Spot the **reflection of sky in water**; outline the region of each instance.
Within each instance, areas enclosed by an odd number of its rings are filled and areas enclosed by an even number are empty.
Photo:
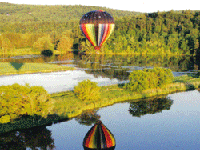
[[[79,84],[77,83],[86,79],[89,79],[94,82],[98,82],[98,85],[101,86],[115,84],[119,83],[117,79],[102,78],[102,77],[95,78],[93,74],[85,74],[87,73],[83,70],[75,70],[73,71],[58,72],[50,73],[30,74],[17,75],[7,76],[1,76],[0,79],[0,86],[3,85],[11,85],[15,83],[19,83],[21,85],[25,85],[25,83],[29,83],[31,87],[32,86],[42,86],[50,93],[51,93],[68,90],[72,90],[74,87],[75,86]]]
[[[173,99],[173,104],[169,110],[162,110],[162,112],[154,114],[147,114],[143,116],[139,117],[133,117],[129,112],[130,102],[119,103],[99,109],[97,113],[101,116],[101,120],[106,127],[113,133],[116,141],[116,146],[115,150],[157,150],[172,150],[176,149],[187,150],[195,150],[199,149],[200,143],[199,144],[200,135],[200,131],[199,127],[200,121],[200,93],[196,90],[192,91],[184,92],[167,95],[172,101]],[[68,149],[77,150],[82,149],[82,143],[83,139],[91,126],[87,126],[81,125],[73,119],[67,122],[64,122],[47,127],[48,129],[52,131],[52,137],[55,141],[55,145],[58,150],[63,148]]]

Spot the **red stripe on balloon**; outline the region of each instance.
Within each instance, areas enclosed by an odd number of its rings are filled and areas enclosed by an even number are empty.
[[[102,125],[102,129],[106,138],[107,149],[108,148],[109,148],[113,146],[112,139],[110,137],[110,133],[109,133],[107,128],[106,130],[106,127]]]
[[[104,37],[100,46],[102,46],[102,44],[106,41],[107,37],[109,34],[108,34],[110,30],[110,24],[108,24],[106,30],[105,34],[104,32]]]
[[[90,42],[94,47],[94,43],[92,42],[90,37],[87,32],[86,28],[86,24],[81,24],[81,26],[82,30],[86,37]]]

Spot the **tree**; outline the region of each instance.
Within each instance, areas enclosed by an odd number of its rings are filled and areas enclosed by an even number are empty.
[[[17,83],[12,85],[6,86],[1,86],[0,89],[0,111],[0,122],[4,121],[5,123],[5,116],[10,118],[11,120],[19,117],[23,115],[31,115],[29,116],[35,115],[39,115],[43,117],[46,117],[53,109],[54,100],[50,98],[50,96],[44,88],[39,86],[34,86],[30,87],[28,84],[25,86],[21,86]]]
[[[54,50],[54,46],[51,42],[51,40],[50,35],[46,35],[40,38],[38,38],[38,39],[35,43],[34,41],[33,48],[40,51],[45,50]]]
[[[131,73],[129,77],[130,82],[126,84],[125,83],[125,88],[130,90],[133,91],[141,92],[143,90],[147,89],[148,87],[147,72],[145,72],[141,70],[136,70],[132,72]]]
[[[96,82],[92,82],[89,80],[83,80],[83,81],[78,83],[78,85],[74,87],[74,92],[77,97],[83,101],[95,101],[99,99],[100,97],[100,88],[97,84]]]
[[[2,40],[2,49],[3,53],[6,53],[11,52],[12,49],[13,51],[14,47],[8,38],[6,38]]]
[[[68,37],[65,35],[64,34],[61,38],[59,43],[58,44],[58,50],[61,52],[66,51],[64,52],[71,51],[72,51],[73,42],[74,40],[72,38]]]

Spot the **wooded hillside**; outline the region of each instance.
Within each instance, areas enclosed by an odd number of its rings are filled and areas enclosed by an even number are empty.
[[[95,50],[82,34],[79,27],[79,21],[83,14],[89,11],[100,9],[108,12],[114,17],[115,23],[115,27],[114,32],[101,49],[105,53],[109,53],[156,54],[200,54],[199,42],[200,40],[200,11],[191,11],[189,10],[175,11],[148,13],[140,13],[128,11],[123,11],[110,9],[103,7],[97,7],[74,5],[76,6],[49,6],[19,5],[7,3],[0,3],[0,26],[0,53],[10,53],[19,49],[26,49],[32,53],[46,49],[62,51],[67,51],[76,50],[92,52]]]
[[[138,14],[137,12],[127,11],[116,10],[104,7],[89,6],[73,5],[51,5],[53,6],[47,5],[35,5],[15,4],[1,2],[0,5],[0,20],[4,22],[25,22],[36,21],[53,22],[51,21],[58,22],[66,22],[70,20],[79,20],[82,16],[84,14],[90,11],[95,10],[103,10],[109,13],[114,17],[132,16]]]

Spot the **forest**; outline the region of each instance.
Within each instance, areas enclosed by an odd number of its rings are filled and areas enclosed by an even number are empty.
[[[80,6],[82,5],[68,6],[61,5],[55,6],[46,6],[26,5],[22,5],[6,3],[0,3],[0,19],[2,20],[0,24],[0,54],[25,53],[41,53],[42,50],[48,49],[58,53],[75,51],[73,50],[85,51],[89,53],[94,53],[95,50],[82,34],[79,27],[79,21],[83,14],[87,13],[88,11],[100,9],[105,11],[111,14],[115,21],[115,28],[114,32],[103,46],[100,52],[103,53],[109,53],[146,54],[177,54],[194,55],[199,53],[199,44],[200,36],[199,32],[200,28],[200,12],[198,11],[185,10],[179,11],[172,10],[167,12],[143,13],[133,12],[129,11],[115,10],[104,7]]]

